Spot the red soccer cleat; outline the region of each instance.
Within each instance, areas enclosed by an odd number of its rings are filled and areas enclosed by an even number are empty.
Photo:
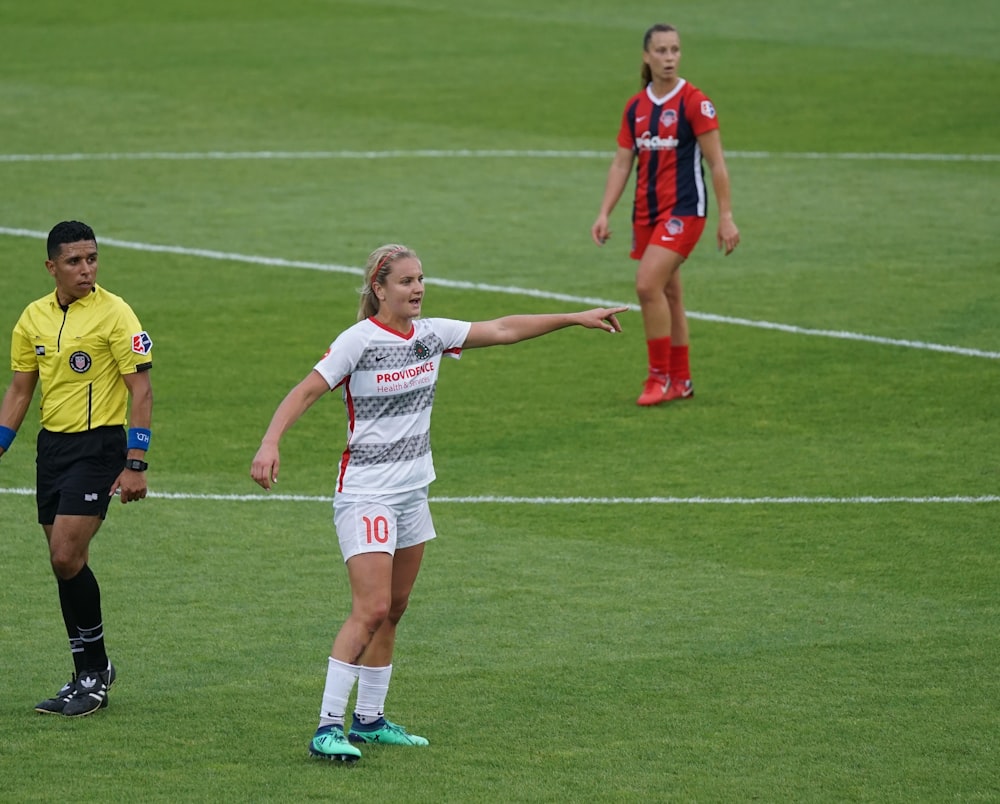
[[[671,387],[669,376],[652,374],[646,379],[643,391],[637,399],[638,406],[650,406],[659,404],[669,399],[668,393]]]
[[[694,396],[692,381],[689,379],[676,382],[671,382],[665,396],[665,400],[669,401],[681,399],[688,399]]]

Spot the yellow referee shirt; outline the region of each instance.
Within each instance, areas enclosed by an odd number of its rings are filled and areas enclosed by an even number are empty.
[[[91,293],[64,308],[60,306],[55,292],[30,304],[23,312],[14,328],[11,346],[11,366],[13,371],[38,372],[41,386],[41,426],[52,432],[79,432],[106,425],[126,425],[127,419],[128,389],[121,376],[150,369],[152,342],[128,304],[121,298],[96,285]]]

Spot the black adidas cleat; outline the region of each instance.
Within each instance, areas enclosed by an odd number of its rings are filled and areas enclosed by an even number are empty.
[[[35,711],[44,714],[62,714],[67,702],[75,690],[76,674],[74,674],[69,681],[53,697],[43,700],[35,706]]]
[[[85,671],[77,675],[74,684],[74,688],[63,706],[62,714],[68,717],[78,717],[88,715],[108,706],[108,690],[115,680],[116,675],[114,667],[109,661],[108,669],[104,671]]]

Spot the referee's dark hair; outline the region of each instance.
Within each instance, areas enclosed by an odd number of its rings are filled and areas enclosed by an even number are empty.
[[[47,245],[48,258],[53,261],[59,255],[62,245],[66,243],[73,243],[81,241],[92,240],[96,243],[96,236],[91,227],[81,221],[64,221],[55,225],[48,234]]]

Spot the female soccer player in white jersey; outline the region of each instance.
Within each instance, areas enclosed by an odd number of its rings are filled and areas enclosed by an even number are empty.
[[[334,500],[334,520],[352,591],[352,610],[333,641],[317,731],[308,746],[312,756],[351,762],[362,756],[355,744],[427,745],[429,741],[384,718],[384,711],[397,626],[404,612],[422,560],[425,543],[436,536],[428,505],[428,487],[435,477],[430,448],[429,428],[437,378],[443,357],[459,358],[463,349],[515,343],[574,325],[615,333],[621,330],[617,317],[626,307],[594,309],[575,313],[509,316],[480,323],[438,318],[420,318],[424,293],[424,275],[418,255],[404,245],[389,244],[376,249],[368,258],[357,323],[340,334],[308,375],[288,393],[275,412],[251,466],[251,478],[268,490],[280,471],[279,440],[310,406],[331,390],[341,386],[349,422],[348,443],[341,457]],[[356,681],[359,687],[351,727],[345,736],[346,708]]]

